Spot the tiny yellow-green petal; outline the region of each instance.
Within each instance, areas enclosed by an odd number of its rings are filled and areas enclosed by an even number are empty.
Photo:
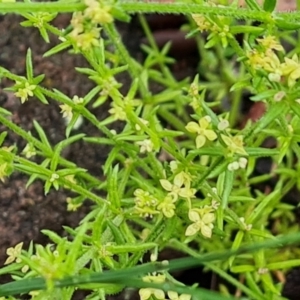
[[[205,133],[204,134],[208,140],[212,141],[216,139],[217,138],[217,134],[212,130],[205,130]]]
[[[202,227],[201,225],[201,233],[204,237],[211,238],[212,234],[212,229],[211,227],[207,225],[203,225]]]
[[[162,179],[161,178],[160,183],[165,190],[168,191],[172,191],[172,189],[173,185],[167,180],[166,179]]]
[[[186,230],[185,235],[187,236],[191,236],[196,234],[199,230],[200,229],[198,224],[196,223],[192,223],[194,224],[189,225]]]
[[[193,210],[189,210],[189,211],[188,215],[190,220],[194,222],[196,222],[200,221],[200,217],[198,213],[197,212]]]
[[[188,132],[194,133],[198,133],[200,129],[199,125],[195,122],[189,122],[185,127]]]
[[[199,135],[196,137],[196,148],[198,149],[204,146],[206,140],[205,136]]]

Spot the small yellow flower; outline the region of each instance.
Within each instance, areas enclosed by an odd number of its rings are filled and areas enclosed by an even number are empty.
[[[208,30],[212,28],[212,24],[205,18],[205,16],[198,14],[192,14],[192,17],[196,23],[200,31],[203,32],[203,31]]]
[[[66,104],[63,104],[58,106],[61,108],[61,113],[63,114],[63,118],[65,118],[69,120],[71,120],[73,115],[72,108],[71,106],[70,108],[70,106]]]
[[[196,139],[196,146],[197,148],[201,148],[205,143],[207,139],[211,141],[215,140],[217,138],[217,134],[212,130],[208,128],[211,122],[211,118],[209,116],[205,116],[199,120],[198,124],[195,122],[189,122],[185,128],[190,132],[193,133],[197,133],[198,135]]]
[[[176,208],[174,203],[177,201],[170,195],[167,195],[164,199],[157,207],[158,210],[162,211],[165,217],[170,218],[171,218],[174,216],[175,212],[175,208]]]
[[[84,31],[84,26],[83,26],[85,18],[84,17],[82,13],[83,12],[75,12],[72,17],[71,21],[71,25],[73,26],[72,36],[76,36]]]
[[[97,28],[92,28],[91,30],[78,34],[80,35],[72,36],[72,33],[71,31],[71,37],[73,37],[74,40],[77,46],[84,51],[87,50],[88,50],[94,46],[97,47],[99,44],[100,34],[100,30]]]
[[[140,146],[140,153],[152,152],[153,150],[154,145],[152,141],[149,139],[144,139],[146,140],[136,142],[137,145]]]
[[[6,250],[6,255],[7,253],[8,257],[5,262],[4,265],[10,264],[16,260],[16,262],[20,262],[18,261],[18,257],[21,253],[22,248],[23,244],[23,242],[22,242],[18,244],[14,247],[11,247]]]
[[[248,155],[243,146],[243,137],[242,135],[238,135],[233,137],[225,136],[226,135],[221,135],[222,139],[226,145],[227,145],[231,155],[236,154],[244,155]]]
[[[30,85],[29,82],[26,82],[24,87],[20,88],[19,88],[17,92],[15,92],[15,96],[21,98],[21,102],[22,104],[26,101],[27,101],[29,96],[32,97],[33,95],[33,91],[36,87],[36,85]]]
[[[291,87],[295,85],[296,81],[296,80],[300,78],[300,65],[298,57],[295,53],[292,58],[292,59],[286,57],[284,58],[285,62],[281,65],[281,69],[283,76],[287,76],[288,80],[288,86]]]
[[[93,23],[102,24],[107,24],[113,22],[113,17],[110,13],[111,8],[107,6],[101,7],[99,1],[93,0],[85,0],[85,3],[88,7],[85,9],[84,14],[86,17],[90,18]]]
[[[112,115],[113,115],[115,120],[126,120],[126,114],[123,107],[120,106],[114,102],[111,104],[112,108],[107,111]]]
[[[190,236],[194,235],[198,232],[200,231],[203,236],[209,238],[211,238],[212,232],[212,228],[214,227],[213,223],[215,220],[215,214],[211,212],[214,211],[209,207],[205,207],[201,209],[191,209],[189,212],[189,219],[194,223],[190,225],[189,225],[185,233],[186,236]]]
[[[284,51],[284,49],[282,45],[278,42],[274,36],[269,35],[261,39],[257,39],[257,40],[266,50],[269,49],[273,49],[279,51]]]
[[[158,300],[165,300],[165,292],[159,289],[149,288],[143,288],[139,290],[140,299],[143,300],[148,300],[153,295]],[[159,274],[157,275],[150,275],[143,277],[143,281],[147,282],[156,283],[163,283],[165,280],[165,275]]]
[[[187,294],[184,294],[178,295],[178,293],[173,291],[168,291],[167,294],[170,299],[171,300],[189,300],[191,299],[191,295]]]
[[[67,210],[70,211],[77,211],[77,209],[83,204],[81,203],[75,203],[72,198],[68,197],[66,198],[67,206]]]
[[[165,300],[165,294],[163,290],[151,288],[143,288],[139,290],[140,299],[142,300],[146,300],[150,299],[151,296],[154,295],[155,299],[160,300]]]
[[[22,152],[22,154],[24,154],[26,158],[29,158],[27,159],[31,158],[31,157],[36,155],[36,149],[35,149],[33,144],[29,143],[25,146],[25,147]]]
[[[190,188],[190,182],[186,180],[186,173],[184,172],[180,172],[180,173],[176,175],[174,179],[173,184],[169,181],[165,179],[161,179],[160,182],[162,186],[165,190],[169,192],[169,195],[173,197],[173,199],[177,200],[179,196],[183,198],[185,198],[189,199],[195,197],[196,190],[192,188]]]

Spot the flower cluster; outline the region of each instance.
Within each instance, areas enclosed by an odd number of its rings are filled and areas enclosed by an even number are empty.
[[[94,0],[85,0],[86,9],[82,12],[78,12],[74,13],[71,22],[73,29],[70,33],[69,36],[73,41],[77,47],[84,51],[89,49],[94,46],[98,46],[100,37],[100,28],[98,28],[98,24],[107,24],[112,22],[113,18],[110,12],[111,7],[103,5],[98,1]]]
[[[157,209],[158,201],[158,199],[157,199],[147,191],[145,191],[141,189],[138,189],[134,191],[135,210],[143,217],[151,217],[154,215],[159,213]]]
[[[292,58],[285,57],[282,63],[275,52],[275,51],[279,51],[283,52],[284,50],[282,46],[276,39],[274,36],[267,36],[261,39],[256,39],[259,45],[257,49],[253,49],[248,51],[247,56],[249,64],[255,69],[258,70],[262,69],[268,72],[268,76],[269,80],[276,82],[282,81],[282,78],[286,80],[288,87],[294,86],[296,82],[300,77],[300,64],[298,56],[295,53]]]
[[[28,82],[23,83],[19,82],[16,82],[15,88],[18,90],[13,94],[21,99],[21,101],[22,105],[24,102],[28,100],[28,97],[32,97],[34,93],[33,94],[34,89],[35,91],[36,85],[31,84]]]
[[[193,198],[195,197],[196,189],[191,188],[191,175],[183,171],[179,172],[174,178],[173,183],[165,179],[161,179],[160,182],[162,186],[165,190],[169,192],[168,195],[175,201],[177,201],[179,197],[185,198],[188,199]]]
[[[208,43],[206,43],[205,47],[208,48],[212,47],[220,41],[222,45],[225,49],[227,47],[228,43],[227,39],[232,37],[232,33],[231,35],[229,25],[230,20],[228,18],[220,17],[216,17],[219,19],[215,21],[213,17],[208,18],[202,15],[197,14],[193,14],[192,17],[196,23],[199,30],[201,32],[209,30],[211,32],[209,36],[208,37]],[[210,3],[205,3],[208,5],[213,6],[216,4]],[[217,5],[220,6],[222,5]]]
[[[127,116],[126,115],[126,108],[130,107],[132,108],[138,106],[140,103],[140,101],[136,99],[131,99],[127,97],[124,97],[123,101],[115,101],[111,103],[112,108],[107,111],[113,116],[115,120],[119,120],[123,121],[126,120]]]
[[[175,204],[176,200],[174,199],[169,195],[163,197],[162,196],[160,200],[156,197],[148,192],[141,189],[137,189],[134,193],[135,209],[138,214],[143,217],[153,217],[153,215],[157,214],[162,213],[165,217],[170,218],[174,216],[176,207]]]

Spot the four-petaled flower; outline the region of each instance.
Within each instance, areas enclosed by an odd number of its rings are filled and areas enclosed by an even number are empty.
[[[187,227],[185,234],[186,236],[190,236],[194,235],[198,232],[200,231],[203,236],[209,238],[211,238],[212,232],[212,228],[214,227],[213,223],[215,220],[215,214],[211,211],[213,211],[211,207],[203,207],[205,208],[197,209],[191,209],[189,212],[189,219],[194,223]]]
[[[18,243],[15,247],[11,247],[6,250],[6,255],[7,253],[8,257],[5,262],[4,265],[9,264],[15,261],[16,259],[16,262],[21,262],[18,259],[18,257],[21,253],[22,248],[23,244],[23,242]]]
[[[215,140],[217,138],[217,134],[211,129],[209,129],[209,126],[211,122],[211,118],[209,116],[205,116],[200,119],[198,123],[194,122],[189,122],[185,128],[190,132],[195,133],[199,134],[198,135],[196,139],[196,146],[197,148],[201,148],[205,143],[207,139],[211,141]]]

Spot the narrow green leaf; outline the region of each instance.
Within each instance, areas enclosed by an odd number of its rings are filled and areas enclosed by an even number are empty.
[[[54,47],[43,54],[43,57],[49,57],[66,49],[71,46],[71,43],[69,41],[65,41],[65,42],[59,44]]]
[[[300,259],[295,259],[291,260],[283,261],[267,264],[266,268],[270,270],[277,270],[288,269],[298,267],[300,266]]]
[[[263,214],[266,207],[268,207],[273,200],[277,200],[280,196],[280,192],[279,190],[275,190],[264,198],[259,204],[256,208],[255,206],[255,208],[247,219],[247,223],[249,224],[253,224],[257,218],[258,218]]]
[[[33,120],[33,124],[38,134],[41,141],[44,145],[45,146],[52,152],[52,148],[43,129],[42,128],[38,123],[37,121]],[[42,150],[41,148],[40,150]]]
[[[295,30],[300,29],[300,22],[290,22],[282,19],[278,19],[275,21],[275,25],[280,29],[287,30]]]
[[[28,48],[26,56],[26,75],[29,82],[31,82],[33,79],[33,70],[32,59],[31,50],[32,49]]]
[[[251,10],[258,11],[262,11],[262,9],[259,5],[256,0],[245,0],[246,3]]]
[[[241,25],[237,25],[235,26],[231,26],[230,28],[230,32],[233,34],[245,33],[254,34],[261,34],[265,29],[261,27],[253,26]],[[270,0],[272,1],[274,0]]]
[[[117,165],[113,167],[115,168],[110,168],[108,175],[108,189],[107,187],[108,193],[108,199],[113,207],[117,209],[119,209],[121,205],[120,196],[118,193],[118,178],[119,166]]]
[[[221,205],[224,210],[226,208],[228,204],[228,200],[233,186],[234,176],[234,172],[230,171],[227,169],[225,172],[224,184],[223,191],[221,196],[222,200],[222,204]]]
[[[279,155],[280,151],[276,150],[278,149],[259,148],[249,147],[245,147],[246,152],[247,152],[250,157],[265,157]]]
[[[234,273],[239,273],[252,272],[256,270],[255,266],[251,265],[241,265],[237,266],[234,266],[230,268],[230,271]]]
[[[273,12],[276,6],[276,4],[277,0],[265,0],[264,3],[263,7],[265,11],[272,12]]]

